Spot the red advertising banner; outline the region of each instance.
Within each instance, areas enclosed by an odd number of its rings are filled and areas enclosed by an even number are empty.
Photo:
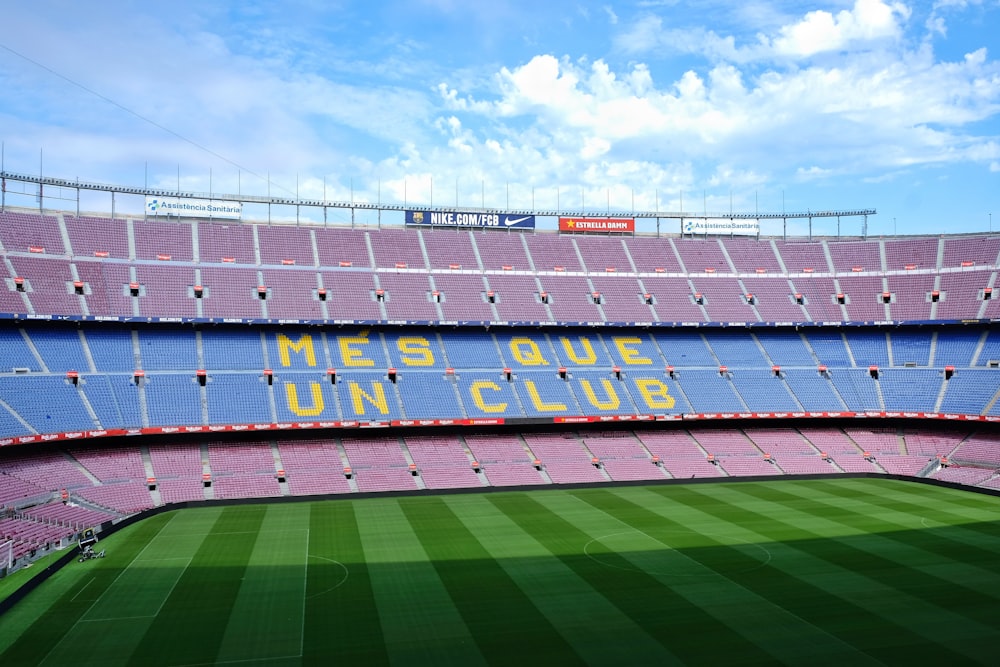
[[[635,233],[635,218],[594,218],[588,217],[576,218],[559,217],[559,232],[591,233]]]

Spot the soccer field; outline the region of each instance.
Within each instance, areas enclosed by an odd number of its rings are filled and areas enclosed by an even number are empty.
[[[928,664],[997,663],[1000,638],[1000,498],[892,480],[842,479],[554,490],[211,507],[168,512],[140,522],[101,542],[106,559],[70,564],[0,619],[0,665],[398,664],[429,665],[521,664]]]

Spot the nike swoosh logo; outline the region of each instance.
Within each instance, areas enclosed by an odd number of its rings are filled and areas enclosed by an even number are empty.
[[[504,221],[505,226],[512,226],[522,222],[531,218],[531,216],[527,216],[517,219],[509,219],[509,218]]]

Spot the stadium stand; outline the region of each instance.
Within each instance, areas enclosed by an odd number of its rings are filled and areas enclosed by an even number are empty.
[[[80,529],[159,505],[200,500],[755,475],[863,473],[917,476],[999,489],[1000,444],[984,422],[1000,415],[1000,336],[987,320],[1000,314],[991,290],[996,283],[1000,238],[982,237],[797,241],[729,238],[613,237],[489,231],[199,223],[6,212],[0,214],[0,241],[5,270],[0,307],[0,443],[17,446],[0,456],[0,504],[4,505],[3,534],[17,540],[19,555],[58,546]],[[963,430],[943,432],[909,427],[744,425],[699,429],[700,419],[864,416],[961,418]],[[368,437],[321,429],[307,439],[189,440],[213,429],[406,427],[461,425],[457,432]],[[664,422],[663,427],[543,431],[535,426],[620,419]],[[77,437],[174,432],[187,440],[171,443],[119,440],[66,444]],[[504,422],[526,433],[478,433],[473,427]]]

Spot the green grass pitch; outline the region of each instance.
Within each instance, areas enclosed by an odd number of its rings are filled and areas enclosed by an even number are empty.
[[[1000,651],[1000,498],[891,480],[843,479],[551,490],[194,508],[154,516],[100,542],[109,554],[102,560],[70,564],[0,619],[0,665],[301,665],[326,664],[467,665],[872,664],[997,664]]]

